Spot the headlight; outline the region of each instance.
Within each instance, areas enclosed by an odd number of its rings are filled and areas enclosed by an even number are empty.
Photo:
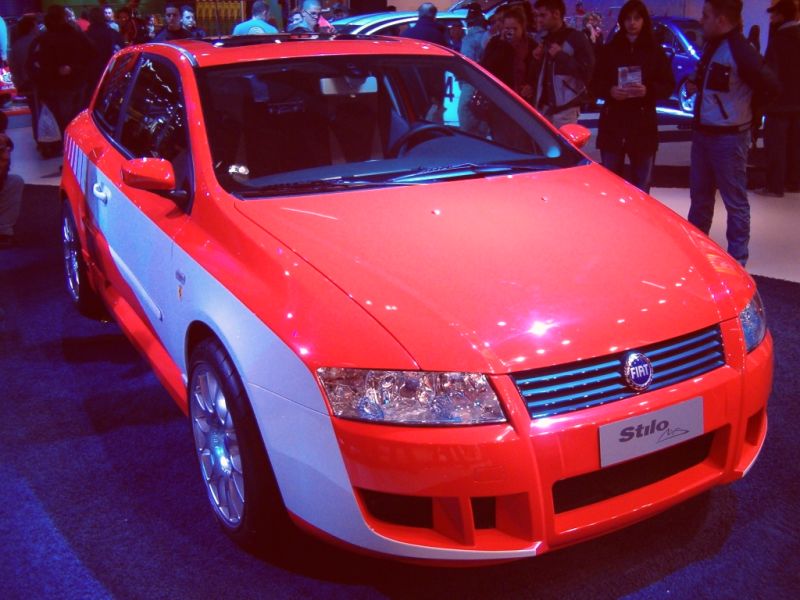
[[[761,343],[767,332],[765,313],[762,302],[757,291],[753,298],[744,310],[740,313],[739,318],[743,331],[746,345],[746,349],[748,353]]]
[[[484,375],[471,373],[366,370],[343,368],[319,368],[317,372],[336,416],[350,419],[414,425],[456,425],[497,423],[506,421],[497,396]]]

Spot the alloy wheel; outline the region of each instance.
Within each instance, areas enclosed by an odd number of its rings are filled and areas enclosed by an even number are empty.
[[[196,448],[204,481],[206,485],[210,500],[217,514],[225,524],[231,527],[238,526],[243,516],[245,503],[244,482],[240,452],[233,418],[228,409],[228,402],[224,391],[215,373],[209,366],[201,364],[194,372],[191,384],[190,412]]]

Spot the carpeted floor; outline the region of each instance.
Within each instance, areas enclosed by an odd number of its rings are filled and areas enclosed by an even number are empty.
[[[777,346],[775,381],[769,411],[770,429],[765,449],[751,473],[743,481],[714,490],[635,527],[536,559],[493,567],[465,569],[424,568],[361,557],[297,535],[287,539],[279,556],[255,557],[235,548],[215,526],[197,473],[188,423],[114,324],[93,322],[79,316],[68,302],[63,286],[55,188],[27,187],[17,249],[0,251],[0,582],[0,598],[452,598],[795,598],[800,584],[800,529],[797,524],[800,492],[797,427],[800,422],[800,284],[758,278]]]

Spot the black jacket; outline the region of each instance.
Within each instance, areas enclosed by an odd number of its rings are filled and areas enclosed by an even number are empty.
[[[94,48],[85,35],[66,23],[61,28],[43,33],[33,42],[28,60],[29,72],[33,78],[40,92],[47,94],[62,91],[81,89],[88,81],[89,66],[95,54]],[[58,72],[63,65],[70,67],[70,74],[62,75]]]
[[[443,29],[434,18],[424,16],[419,18],[414,26],[409,28],[403,33],[401,37],[415,39],[435,43],[443,46],[447,46],[447,42]]]
[[[662,48],[657,44],[640,36],[632,44],[624,33],[619,33],[601,51],[590,87],[592,94],[597,98],[604,100],[599,123],[597,143],[598,149],[616,152],[656,153],[658,145],[658,132],[656,108],[656,101],[670,97],[675,85],[670,63]],[[610,89],[618,84],[619,67],[638,66],[642,68],[642,81],[648,90],[644,97],[621,100],[612,99]]]
[[[509,87],[515,90],[514,79],[514,63],[515,51],[513,46],[500,35],[495,35],[489,40],[480,64]],[[528,35],[528,50],[525,56],[525,83],[534,86],[540,65],[533,57],[533,53],[537,46],[536,41]]]
[[[121,34],[104,23],[91,23],[86,31],[86,35],[96,51],[89,65],[88,76],[88,85],[93,88],[98,83],[105,68],[112,55],[122,47],[123,41]]]
[[[776,74],[781,85],[781,92],[765,109],[766,114],[795,114],[800,113],[800,69],[797,64],[800,59],[800,22],[796,21],[782,25],[771,37],[765,57],[767,66]]]

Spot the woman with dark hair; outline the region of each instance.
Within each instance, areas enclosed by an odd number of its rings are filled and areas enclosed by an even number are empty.
[[[630,0],[622,7],[618,18],[619,30],[611,41],[601,51],[590,87],[594,97],[605,100],[600,115],[597,143],[603,166],[623,177],[626,154],[630,159],[631,175],[626,180],[649,193],[655,156],[658,145],[658,131],[656,109],[656,101],[670,96],[675,84],[669,60],[661,47],[654,39],[651,19],[646,5],[640,0]]]
[[[511,5],[502,14],[499,34],[492,37],[487,44],[481,64],[488,70],[528,101],[533,103],[535,91],[533,85],[537,63],[534,57],[534,50],[538,47],[532,35],[528,33],[528,25],[525,13],[518,5]]]

